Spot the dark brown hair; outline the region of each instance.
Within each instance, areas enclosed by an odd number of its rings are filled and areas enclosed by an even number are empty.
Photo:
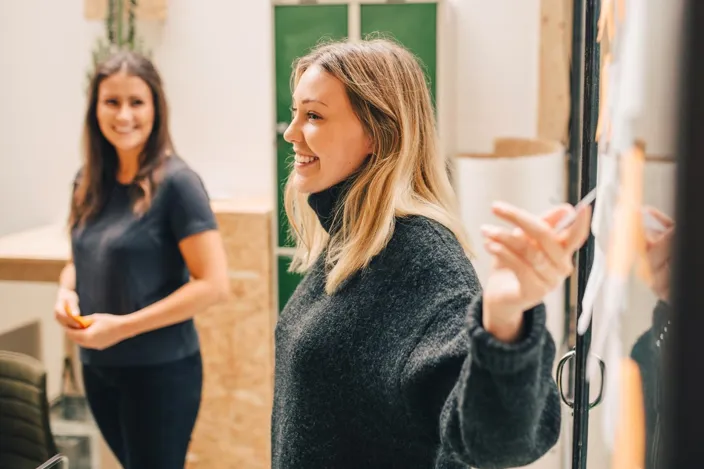
[[[152,130],[139,159],[139,169],[132,183],[132,187],[135,213],[142,214],[149,208],[153,194],[160,179],[163,162],[174,152],[168,125],[168,109],[160,75],[151,61],[147,58],[132,51],[119,51],[108,58],[98,66],[89,86],[89,95],[83,135],[83,165],[80,176],[76,182],[71,204],[68,227],[72,228],[83,223],[98,213],[104,205],[109,189],[115,184],[118,165],[117,153],[114,147],[105,137],[100,129],[97,117],[97,108],[99,89],[103,80],[121,71],[140,78],[149,86],[154,104],[154,121]]]

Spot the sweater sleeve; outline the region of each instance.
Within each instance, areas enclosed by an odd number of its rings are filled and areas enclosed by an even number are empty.
[[[401,381],[402,391],[410,419],[430,436],[439,429],[441,448],[436,460],[436,469],[455,468],[460,463],[483,469],[525,466],[540,458],[556,444],[561,427],[561,412],[557,388],[551,373],[556,352],[554,342],[546,328],[546,316],[543,304],[525,313],[525,330],[521,341],[511,344],[500,342],[482,327],[482,298],[478,295],[467,310],[467,298],[447,302],[427,330],[405,363]]]

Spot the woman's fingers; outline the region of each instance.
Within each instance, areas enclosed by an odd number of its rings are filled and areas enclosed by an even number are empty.
[[[86,336],[86,332],[85,330],[73,327],[69,327],[66,331],[66,334],[69,339],[70,340],[80,346],[85,346],[86,342],[85,338]]]
[[[55,310],[55,318],[59,324],[66,328],[74,328],[76,323],[63,312],[59,310]]]
[[[529,241],[520,229],[515,229],[509,232],[508,229],[491,225],[483,225],[480,229],[484,236],[493,240],[498,241],[504,244],[514,252],[520,254],[524,252],[527,249]]]
[[[553,229],[547,222],[524,210],[505,203],[496,203],[493,207],[494,213],[499,217],[522,229],[527,235],[538,243],[548,256],[554,263],[559,264],[563,249],[558,242]]]
[[[526,287],[534,286],[542,289],[550,287],[546,281],[542,279],[532,267],[532,266],[502,243],[491,241],[487,241],[486,246],[487,250],[492,254],[500,261],[502,265],[514,272],[520,283]]]
[[[564,203],[551,208],[539,217],[546,221],[550,226],[555,227],[559,223],[566,217],[571,216],[576,209],[571,205],[566,203]]]
[[[590,209],[579,212],[574,223],[560,233],[555,232],[553,225],[565,216],[570,216],[570,211],[574,213],[574,208],[567,205],[559,206],[547,213],[544,218],[540,218],[522,209],[503,203],[495,203],[493,212],[499,217],[517,226],[536,242],[563,276],[568,276],[572,271],[572,254],[586,239],[589,233]]]
[[[482,233],[492,241],[503,245],[513,254],[518,258],[523,260],[525,264],[529,265],[544,282],[551,284],[559,280],[561,276],[560,268],[551,261],[536,244],[529,239],[520,229],[515,229],[511,232],[502,228],[489,225],[482,226]]]
[[[674,226],[674,221],[668,216],[662,212],[655,208],[651,206],[646,206],[645,209],[655,218],[661,223],[662,223],[665,228],[669,228]]]
[[[71,296],[67,297],[61,296],[56,300],[54,311],[56,320],[63,326],[69,328],[77,328],[77,323],[70,315],[80,315],[76,299]]]
[[[570,256],[582,246],[587,239],[590,232],[592,208],[590,206],[580,209],[578,213],[577,212],[575,222],[563,231],[560,235],[560,240]]]
[[[670,260],[671,254],[671,248],[672,238],[674,234],[674,228],[670,228],[655,241],[650,244],[647,255],[653,268],[657,269],[661,267]]]

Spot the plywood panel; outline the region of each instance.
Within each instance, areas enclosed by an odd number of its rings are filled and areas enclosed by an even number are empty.
[[[538,124],[537,137],[567,143],[570,109],[570,70],[572,35],[572,2],[561,0],[541,0],[540,54],[539,63],[539,71]]]
[[[200,335],[204,366],[203,401],[193,437],[187,464],[188,469],[216,469],[223,468],[262,469],[270,467],[270,420],[273,397],[273,333],[275,321],[272,284],[273,248],[271,241],[271,211],[255,213],[226,212],[216,211],[228,258],[230,272],[232,296],[227,303],[219,305],[196,317],[196,324]]]

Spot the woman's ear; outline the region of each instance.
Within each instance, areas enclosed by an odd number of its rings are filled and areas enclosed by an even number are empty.
[[[371,137],[372,136],[366,136],[366,145],[365,149],[367,154],[370,155],[374,153],[374,143]]]

